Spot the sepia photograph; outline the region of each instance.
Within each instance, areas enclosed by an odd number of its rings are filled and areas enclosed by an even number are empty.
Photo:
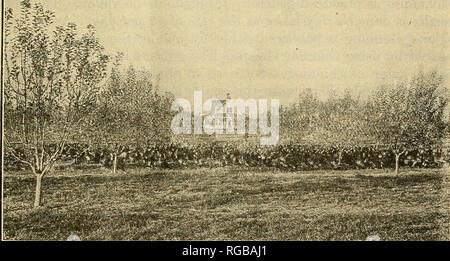
[[[1,213],[2,241],[186,241],[174,251],[180,256],[202,256],[208,258],[239,256],[263,257],[272,252],[270,246],[258,242],[283,241],[450,241],[450,235],[450,8],[449,0],[180,0],[2,0],[2,209]],[[220,247],[206,247],[209,241],[242,242]]]

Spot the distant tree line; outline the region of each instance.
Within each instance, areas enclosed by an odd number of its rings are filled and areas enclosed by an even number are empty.
[[[301,93],[297,102],[290,106],[283,108],[281,122],[281,141],[285,143],[295,143],[329,145],[338,148],[341,152],[347,149],[369,145],[379,145],[390,150],[395,160],[395,172],[398,173],[400,157],[411,151],[418,150],[441,149],[443,137],[448,136],[449,122],[446,112],[448,104],[448,90],[443,84],[443,77],[434,71],[428,73],[421,72],[408,81],[389,86],[381,86],[372,92],[367,99],[362,99],[352,96],[348,90],[342,95],[335,94],[325,101],[319,100],[310,89]]]

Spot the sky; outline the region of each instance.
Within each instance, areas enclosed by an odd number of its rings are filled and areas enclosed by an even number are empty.
[[[55,23],[59,25],[74,21],[80,28],[90,24],[96,27],[100,40],[111,55],[120,50],[125,54],[123,65],[131,65],[160,75],[160,88],[173,92],[177,98],[185,98],[192,101],[194,90],[202,90],[205,99],[215,97],[223,100],[229,92],[232,98],[279,99],[281,104],[293,103],[303,89],[309,88],[322,98],[338,94],[348,89],[355,95],[365,96],[378,85],[390,84],[410,78],[419,71],[437,70],[445,76],[449,73],[449,0],[430,0],[424,1],[402,0],[397,1],[373,0],[334,1],[326,0],[208,0],[183,0],[175,1],[153,0],[48,0],[41,2],[56,14]],[[18,0],[5,0],[5,6],[17,9]]]

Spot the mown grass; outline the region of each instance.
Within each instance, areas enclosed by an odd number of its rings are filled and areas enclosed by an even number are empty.
[[[102,169],[88,170],[59,171],[45,178],[43,182],[44,190],[43,200],[44,206],[36,210],[31,209],[34,193],[34,177],[28,173],[4,173],[3,238],[7,240],[65,240],[70,234],[76,234],[83,240],[363,240],[370,235],[377,234],[384,240],[449,240],[450,187],[448,169],[404,170],[399,176],[380,170],[326,171],[302,172],[278,172],[231,168],[205,169],[188,170],[160,170],[136,169],[114,174]]]

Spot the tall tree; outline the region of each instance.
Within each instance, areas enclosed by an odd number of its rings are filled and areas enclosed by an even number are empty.
[[[131,65],[125,73],[121,73],[119,69],[121,54],[116,57],[112,70],[111,75],[104,89],[101,94],[96,111],[96,126],[93,130],[96,141],[107,145],[108,149],[111,151],[113,172],[116,172],[118,157],[121,153],[126,153],[127,147],[144,146],[149,143],[168,142],[170,139],[170,121],[173,114],[169,109],[172,103],[173,97],[170,93],[164,93],[158,89],[158,78],[146,71],[135,70]]]
[[[358,99],[352,96],[349,90],[346,90],[343,96],[330,96],[327,101],[323,102],[321,107],[319,108],[321,117],[316,121],[315,127],[308,136],[308,139],[317,143],[337,148],[338,154],[338,160],[337,164],[341,165],[343,153],[346,149],[350,149],[365,144],[371,140],[370,134],[366,124],[367,120],[367,115],[364,109],[364,104]]]
[[[429,149],[441,145],[441,140],[445,134],[445,130],[447,126],[444,119],[444,112],[448,102],[448,91],[443,85],[443,77],[436,72],[420,73],[408,82],[398,84],[394,86],[383,86],[377,89],[375,93],[370,97],[369,105],[371,113],[371,130],[379,142],[391,149],[395,157],[395,173],[398,174],[400,157],[405,154],[410,150],[421,149]]]
[[[4,87],[5,99],[5,139],[6,151],[18,161],[29,166],[36,176],[36,186],[34,207],[41,206],[41,193],[42,179],[55,164],[68,141],[75,139],[76,135],[84,130],[88,122],[84,116],[88,112],[95,106],[96,96],[99,89],[99,83],[106,77],[106,68],[109,58],[95,35],[94,26],[88,25],[85,33],[79,35],[75,24],[69,23],[66,27],[58,26],[51,31],[54,14],[38,3],[33,4],[28,0],[23,0],[20,4],[20,13],[16,18],[11,9],[6,10],[4,71],[5,75]]]

